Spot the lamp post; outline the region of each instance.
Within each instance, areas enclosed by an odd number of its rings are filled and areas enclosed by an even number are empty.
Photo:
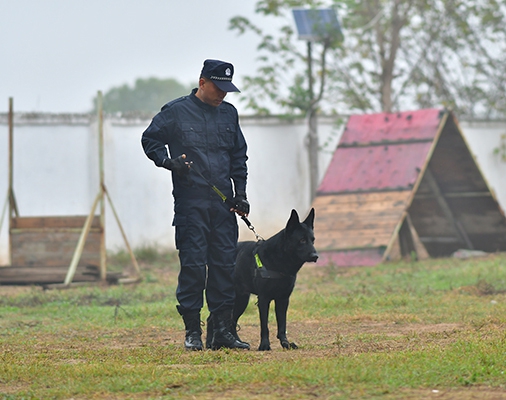
[[[325,58],[327,50],[338,40],[342,39],[342,31],[334,9],[292,9],[298,33],[298,39],[307,41],[307,63],[308,85],[308,106],[306,111],[308,120],[308,150],[310,174],[310,201],[314,199],[319,181],[319,163],[318,159],[319,143],[317,125],[318,104],[323,95],[326,71],[325,68]],[[314,87],[312,46],[312,42],[320,42],[323,46],[321,57],[322,70],[319,93],[315,97]]]

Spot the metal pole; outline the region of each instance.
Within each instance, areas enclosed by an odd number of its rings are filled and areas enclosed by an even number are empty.
[[[98,123],[99,161],[100,197],[100,225],[101,229],[100,244],[100,277],[102,281],[106,281],[106,257],[105,234],[105,216],[104,179],[104,143],[103,120],[103,105],[102,92],[98,90],[97,97]]]
[[[314,87],[312,65],[312,45],[309,40],[307,43],[307,62],[308,74],[309,96],[308,125],[309,130],[308,137],[308,150],[310,174],[310,201],[312,202],[316,194],[318,182],[318,150],[319,146],[317,128],[317,112],[314,95]]]

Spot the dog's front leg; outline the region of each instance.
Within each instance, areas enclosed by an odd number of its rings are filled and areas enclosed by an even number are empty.
[[[289,299],[288,298],[284,299],[275,299],[275,309],[277,325],[278,330],[277,337],[280,341],[281,344],[284,349],[296,349],[299,347],[294,343],[288,341],[286,332],[287,314],[288,307],[289,303]]]
[[[269,337],[268,320],[270,300],[263,298],[259,296],[258,301],[258,305],[260,321],[261,329],[261,339],[260,344],[258,350],[263,351],[271,350]]]

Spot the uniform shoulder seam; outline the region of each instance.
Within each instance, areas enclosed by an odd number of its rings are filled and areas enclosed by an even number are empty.
[[[177,98],[165,104],[162,108],[163,109],[168,109],[172,107],[173,105],[186,100],[189,97],[187,96],[183,96],[178,98]]]

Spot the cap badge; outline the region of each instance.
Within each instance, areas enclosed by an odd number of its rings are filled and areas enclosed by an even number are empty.
[[[231,70],[230,68],[226,68],[225,73],[226,76],[231,76]]]

